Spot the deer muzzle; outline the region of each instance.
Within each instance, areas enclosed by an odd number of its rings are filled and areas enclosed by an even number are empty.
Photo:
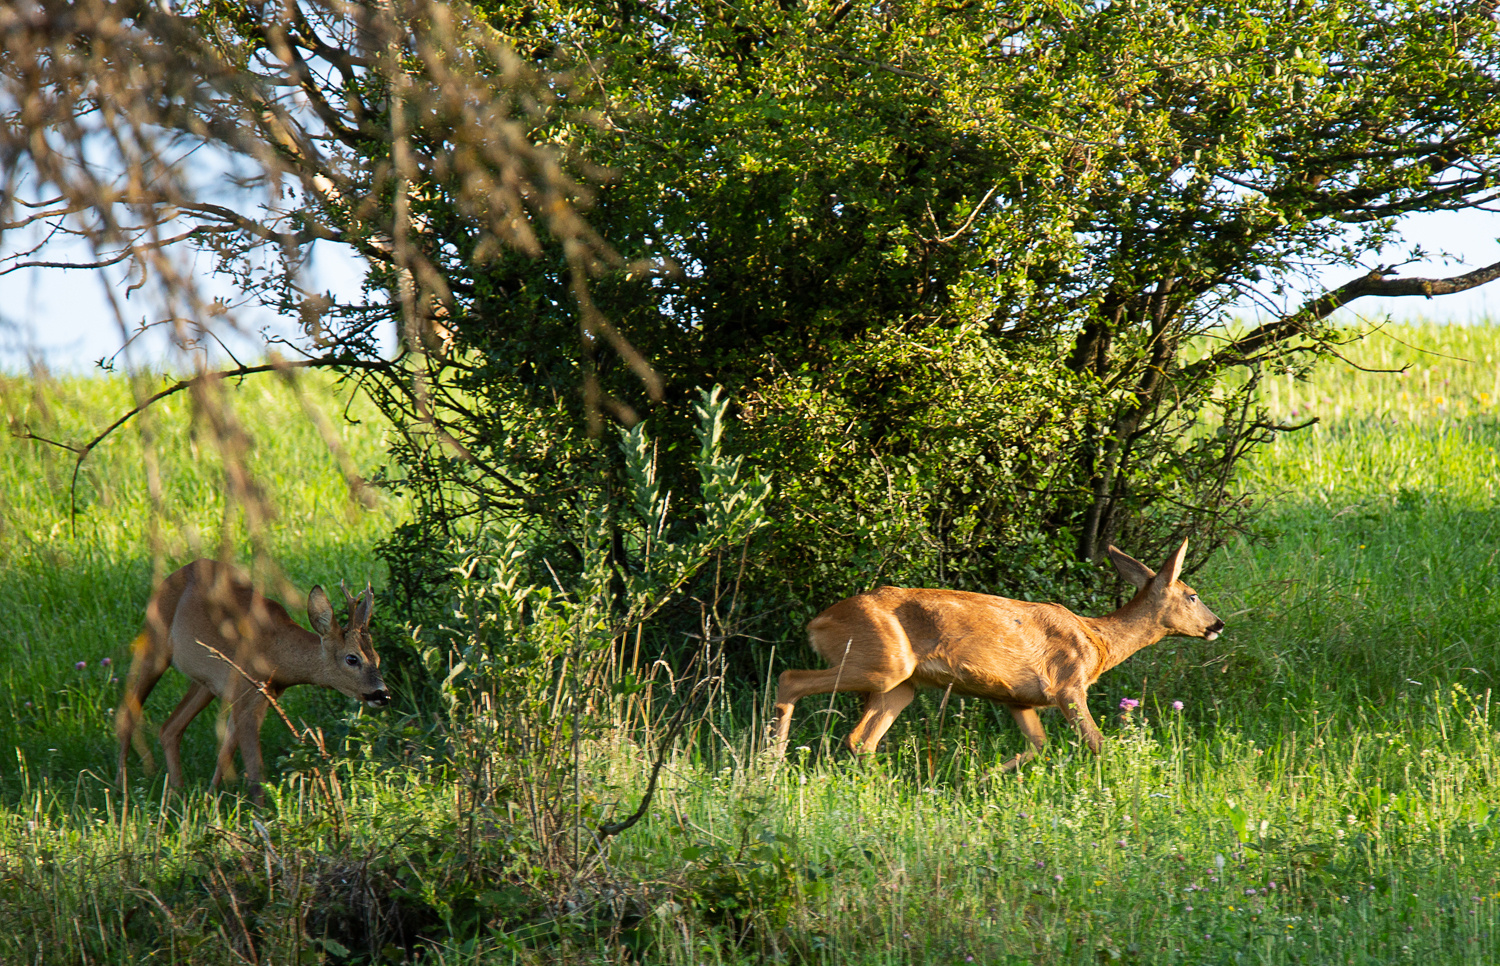
[[[368,707],[375,708],[385,707],[393,699],[388,689],[382,689],[364,694],[361,698]]]
[[[1211,641],[1216,640],[1220,632],[1224,629],[1225,625],[1222,619],[1218,619],[1206,631],[1204,636],[1206,640]]]

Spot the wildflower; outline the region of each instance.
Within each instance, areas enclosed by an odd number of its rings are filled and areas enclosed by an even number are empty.
[[[1184,708],[1184,703],[1180,700],[1174,700],[1171,705],[1172,710],[1177,711],[1182,711]]]
[[[1121,848],[1125,848],[1128,844],[1126,840],[1122,838],[1117,840],[1116,843],[1117,847]]]
[[[86,661],[77,661],[74,666],[76,671],[82,671],[86,669],[87,665]]]
[[[1252,887],[1244,889],[1244,892],[1246,895],[1251,896],[1257,895],[1257,890]]]
[[[112,659],[107,656],[101,659],[100,664],[103,667],[110,667],[112,664]]]
[[[1035,868],[1039,869],[1043,869],[1047,866],[1045,860],[1037,859],[1034,863]]]
[[[1053,878],[1055,882],[1059,883],[1063,883],[1063,876],[1060,874],[1055,874]]]
[[[1139,700],[1126,697],[1121,699],[1119,705],[1119,709],[1123,712],[1128,712],[1139,706]]]

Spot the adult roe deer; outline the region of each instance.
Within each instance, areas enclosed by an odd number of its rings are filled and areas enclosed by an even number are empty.
[[[192,685],[160,729],[160,737],[171,786],[183,786],[180,747],[183,730],[216,696],[226,704],[228,724],[211,784],[216,785],[231,769],[235,747],[239,749],[251,795],[260,802],[262,769],[259,732],[269,705],[266,694],[277,699],[290,685],[311,684],[329,687],[379,708],[390,701],[368,633],[374,597],[369,585],[357,600],[344,591],[350,622],[341,628],[321,587],[314,585],[308,596],[308,615],[316,634],[297,625],[280,603],[260,595],[234,568],[202,558],[179,569],[165,579],[148,602],[145,625],[131,644],[133,660],[116,720],[120,782],[125,783],[128,752],[140,720],[143,703],[170,664],[190,678]],[[239,670],[209,651],[210,646],[235,664]]]
[[[914,698],[917,687],[948,688],[960,695],[986,698],[1008,707],[1032,747],[1004,763],[1003,770],[1015,769],[1043,747],[1046,737],[1035,709],[1054,705],[1081,731],[1092,752],[1099,754],[1103,737],[1087,709],[1086,690],[1104,671],[1170,634],[1215,640],[1224,625],[1179,578],[1187,547],[1186,539],[1156,572],[1111,545],[1107,551],[1119,574],[1138,589],[1133,598],[1116,612],[1097,618],[1081,617],[1056,604],[1020,601],[964,591],[884,587],[840,601],[813,618],[807,626],[810,643],[831,666],[828,670],[786,670],[779,676],[773,732],[776,751],[785,751],[794,704],[804,696],[840,691],[865,693],[865,711],[845,742],[850,751],[872,753],[901,710]]]

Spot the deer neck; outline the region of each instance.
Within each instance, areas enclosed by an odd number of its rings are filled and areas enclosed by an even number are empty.
[[[1166,630],[1143,598],[1138,596],[1113,613],[1095,618],[1081,618],[1091,639],[1099,653],[1100,665],[1096,670],[1095,677],[1122,662],[1141,649],[1156,643],[1166,636]]]
[[[265,655],[271,665],[274,683],[281,688],[302,684],[316,684],[323,664],[321,637],[294,625],[271,639]]]

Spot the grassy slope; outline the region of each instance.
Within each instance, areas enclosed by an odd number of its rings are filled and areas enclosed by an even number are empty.
[[[755,961],[766,956],[833,962],[1030,962],[1490,963],[1500,958],[1500,742],[1486,692],[1500,667],[1496,508],[1500,329],[1402,329],[1393,335],[1445,355],[1421,355],[1382,335],[1349,349],[1363,366],[1415,365],[1405,376],[1372,376],[1334,365],[1309,384],[1277,382],[1267,399],[1287,419],[1319,413],[1325,421],[1262,453],[1247,483],[1264,494],[1273,540],[1230,546],[1192,580],[1230,627],[1220,642],[1163,642],[1103,678],[1093,698],[1109,742],[1102,760],[1083,754],[1055,715],[1045,720],[1054,744],[1018,778],[992,774],[992,764],[1021,745],[1014,728],[986,706],[920,700],[897,721],[883,759],[862,767],[818,756],[774,770],[756,760],[740,710],[717,709],[719,733],[673,763],[654,818],[623,836],[589,889],[627,897],[647,917],[624,937],[653,962]],[[69,465],[16,442],[1,441],[0,611],[17,631],[17,646],[0,657],[0,749],[15,741],[29,765],[24,777],[0,757],[0,882],[19,909],[0,935],[0,958],[127,961],[176,934],[179,962],[235,961],[233,931],[203,925],[202,887],[183,888],[207,842],[240,841],[258,869],[260,849],[230,797],[124,814],[99,806],[113,751],[105,712],[118,693],[95,663],[80,676],[72,662],[114,654],[138,623],[152,568],[131,442],[90,480],[92,507],[74,538],[58,499]],[[288,528],[275,537],[296,582],[364,575],[382,517],[348,517],[340,480],[313,441],[265,434],[261,458],[287,474],[275,488]],[[406,863],[414,836],[461,822],[440,786],[405,787],[399,774],[363,788],[327,848]],[[54,408],[49,434],[76,439],[105,409],[96,383],[63,387],[90,400]],[[606,801],[641,781],[636,753],[588,769]],[[216,505],[213,478],[176,465],[170,506]],[[498,934],[473,948],[483,961],[567,959],[566,943],[538,953],[509,949]],[[278,809],[275,835],[320,841],[304,805]],[[294,427],[295,404],[257,396],[257,426]],[[798,740],[815,746],[829,718],[812,698],[800,710]],[[94,945],[52,922],[118,920],[133,903],[136,919],[105,926]],[[183,925],[168,928],[141,891],[165,898]],[[1113,710],[1124,695],[1146,699],[1126,721]],[[261,913],[271,916],[289,902],[272,887]],[[379,442],[372,434],[350,447],[372,459]],[[205,736],[189,769],[210,770]],[[222,507],[195,519],[212,528]]]
[[[789,859],[827,872],[835,885],[825,891],[805,875],[788,887],[787,928],[750,934],[763,953],[788,942],[843,962],[1086,962],[1119,958],[1153,962],[1493,962],[1500,958],[1500,744],[1488,691],[1500,673],[1500,515],[1495,498],[1500,482],[1500,329],[1401,328],[1350,347],[1348,357],[1366,368],[1409,368],[1405,375],[1363,373],[1335,363],[1306,384],[1280,379],[1266,395],[1275,415],[1294,422],[1319,414],[1320,425],[1282,439],[1257,459],[1246,486],[1263,494],[1270,540],[1232,544],[1192,580],[1230,627],[1218,643],[1169,640],[1104,676],[1090,698],[1110,740],[1102,762],[1081,753],[1055,714],[1044,719],[1055,740],[1048,756],[1015,781],[994,776],[988,767],[1022,745],[1008,723],[976,733],[940,716],[934,695],[909,709],[890,734],[895,753],[865,772],[814,762],[789,781],[702,777],[683,794],[685,822],[662,824],[633,841],[645,868],[683,847],[709,847],[709,866],[733,867],[734,841],[784,835],[796,845],[768,845],[728,876],[682,865],[686,879],[710,898]],[[816,746],[821,727],[811,698],[801,710],[802,739]],[[1143,710],[1123,721],[1114,710],[1124,696],[1144,698]],[[1007,717],[970,703],[958,716]]]
[[[1107,674],[1090,696],[1111,740],[1103,761],[1081,754],[1055,714],[1046,719],[1056,745],[1018,781],[994,777],[988,765],[1023,744],[1012,728],[976,740],[950,719],[937,757],[938,701],[931,695],[892,730],[895,758],[862,775],[814,764],[789,784],[725,783],[735,804],[696,794],[688,832],[641,844],[645,854],[687,841],[728,843],[743,829],[788,835],[835,874],[841,885],[792,904],[799,942],[836,948],[840,962],[1089,962],[1123,957],[1141,962],[1488,963],[1500,959],[1500,758],[1489,689],[1500,672],[1500,509],[1499,331],[1434,327],[1398,330],[1350,348],[1350,358],[1368,368],[1410,368],[1406,375],[1373,375],[1335,364],[1309,384],[1280,380],[1267,399],[1289,423],[1318,413],[1323,422],[1262,452],[1246,484],[1272,496],[1264,510],[1274,538],[1229,546],[1192,580],[1230,627],[1217,643],[1170,639]],[[1123,696],[1145,698],[1145,709],[1124,720],[1114,710]]]
[[[161,513],[152,512],[141,436],[134,425],[121,429],[89,456],[72,490],[73,458],[70,452],[6,434],[0,437],[0,607],[11,643],[0,660],[0,799],[14,798],[24,763],[57,781],[82,774],[109,780],[112,715],[129,659],[126,646],[140,626],[153,580],[154,548],[164,572],[200,555],[214,556],[226,534],[246,560],[249,548],[243,519],[226,512],[220,467],[214,452],[198,444],[184,393],[155,406],[149,426],[160,442]],[[302,396],[277,380],[263,378],[232,389],[234,406],[253,436],[252,472],[279,511],[264,540],[296,586],[361,582],[376,571],[371,547],[386,531],[393,511],[386,501],[371,512],[352,503],[336,461],[302,414],[306,404],[332,411],[340,444],[360,466],[377,465],[381,442],[377,422],[352,427],[337,420],[338,401],[327,378],[302,380]],[[0,405],[13,429],[74,445],[86,441],[130,407],[131,393],[125,381],[70,378],[37,385],[26,379],[0,383]],[[189,772],[212,773],[213,728],[207,715],[189,730],[185,745]],[[187,687],[180,675],[168,674],[147,706],[159,724]],[[290,699],[299,710],[319,698],[311,693]],[[145,388],[152,392],[167,380],[151,379]],[[268,738],[285,730],[267,728]]]

